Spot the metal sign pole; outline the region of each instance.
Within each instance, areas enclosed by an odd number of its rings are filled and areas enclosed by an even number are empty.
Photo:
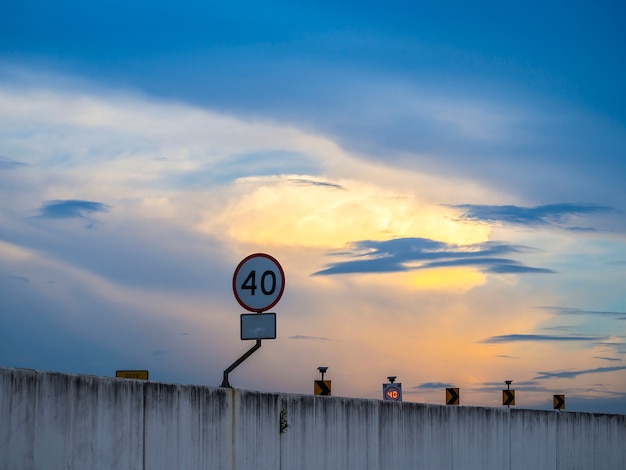
[[[285,281],[284,271],[277,260],[271,256],[263,253],[257,253],[248,256],[241,261],[235,270],[233,277],[232,284],[236,300],[245,309],[256,314],[242,314],[240,318],[240,340],[256,339],[256,344],[245,353],[223,372],[223,380],[220,387],[233,388],[229,382],[229,374],[256,351],[261,347],[261,339],[276,339],[276,313],[264,313],[276,304],[280,299],[284,291]]]
[[[245,360],[253,354],[257,350],[261,347],[261,340],[256,340],[256,344],[249,350],[245,353],[223,372],[223,381],[220,387],[232,388],[229,382],[228,377],[229,373],[233,371],[237,367]]]

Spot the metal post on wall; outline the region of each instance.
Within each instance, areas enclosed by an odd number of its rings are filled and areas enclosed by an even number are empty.
[[[230,373],[257,350],[261,347],[262,340],[256,340],[256,344],[250,349],[245,353],[223,372],[223,380],[220,386],[228,388],[232,388],[229,382],[228,377]]]

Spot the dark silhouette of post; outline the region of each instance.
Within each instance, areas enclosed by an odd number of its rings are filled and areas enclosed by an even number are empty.
[[[256,344],[249,350],[245,353],[230,366],[224,371],[222,384],[220,385],[221,387],[232,388],[230,384],[228,379],[228,375],[245,360],[261,347],[261,340],[256,340]]]

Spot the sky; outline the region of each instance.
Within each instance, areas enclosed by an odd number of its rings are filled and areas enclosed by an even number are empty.
[[[334,396],[380,399],[388,375],[402,383],[403,401],[444,404],[446,387],[459,387],[462,405],[501,407],[505,380],[512,380],[517,408],[552,409],[552,395],[565,394],[566,410],[626,414],[626,49],[625,5],[614,1],[528,2],[522,6],[498,2],[308,2],[116,1],[98,2],[21,0],[0,5],[0,366],[111,376],[121,369],[149,369],[151,380],[218,386],[224,370],[255,343],[240,340],[240,315],[246,312],[235,299],[231,282],[238,263],[252,253],[267,253],[279,261],[285,274],[284,294],[275,306],[277,334],[230,374],[230,383],[237,389],[312,394],[318,366],[327,366]]]

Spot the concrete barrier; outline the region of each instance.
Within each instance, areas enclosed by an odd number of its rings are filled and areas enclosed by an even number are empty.
[[[273,394],[209,387],[192,386],[4,368],[0,370],[0,470],[123,469],[167,470],[178,469],[272,469],[297,470],[320,469],[506,469],[510,470],[545,469],[626,470],[626,416],[476,407],[459,407],[305,395]],[[280,433],[280,416],[284,409],[289,427]]]

